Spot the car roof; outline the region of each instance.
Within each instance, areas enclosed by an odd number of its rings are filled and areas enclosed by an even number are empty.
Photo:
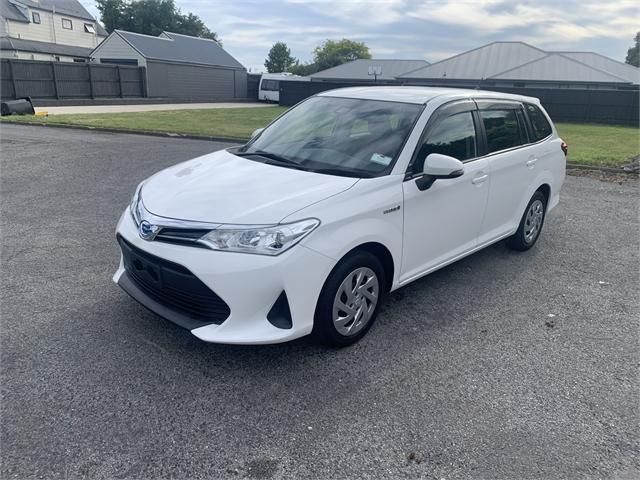
[[[537,98],[513,94],[481,90],[452,88],[408,86],[365,86],[363,87],[352,87],[342,88],[321,92],[316,95],[323,96],[388,101],[418,104],[425,104],[437,97],[441,100],[473,98],[477,99],[482,98],[521,101],[540,103]]]

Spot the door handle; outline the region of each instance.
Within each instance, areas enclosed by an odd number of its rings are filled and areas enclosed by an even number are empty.
[[[472,184],[476,185],[479,184],[483,183],[488,177],[488,174],[484,174],[484,175],[479,176],[472,179]]]
[[[526,163],[527,168],[528,167],[532,167],[537,163],[538,159],[536,158],[531,158],[533,159],[529,159]]]

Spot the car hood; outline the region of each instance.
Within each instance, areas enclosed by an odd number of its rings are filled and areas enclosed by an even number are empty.
[[[146,209],[157,216],[202,222],[236,224],[274,224],[296,211],[346,190],[355,184],[359,179],[308,172],[266,164],[239,157],[223,150],[170,167],[154,175],[143,184],[141,198]]]

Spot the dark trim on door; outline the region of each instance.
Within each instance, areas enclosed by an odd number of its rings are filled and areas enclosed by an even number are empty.
[[[411,171],[423,142],[433,125],[441,119],[451,116],[455,114],[469,111],[473,112],[477,110],[475,102],[469,99],[457,99],[442,105],[433,112],[427,122],[421,134],[415,147],[405,173],[405,181],[421,176],[421,174],[415,174]],[[476,135],[476,153],[478,153],[478,125],[474,119]]]

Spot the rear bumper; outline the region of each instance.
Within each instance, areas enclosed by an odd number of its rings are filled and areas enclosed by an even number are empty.
[[[196,321],[180,309],[170,308],[160,300],[148,294],[133,280],[121,256],[120,266],[112,279],[136,300],[157,314],[189,330],[197,337],[208,342],[236,344],[261,344],[285,342],[309,334],[312,329],[316,303],[324,282],[336,261],[299,244],[276,257],[215,251],[206,249],[144,240],[138,235],[136,226],[127,209],[118,222],[117,234],[134,247],[148,254],[184,267],[228,305],[231,313],[219,324],[202,322],[201,318]],[[280,328],[271,323],[267,316],[281,296],[285,292],[291,316],[291,328]]]

